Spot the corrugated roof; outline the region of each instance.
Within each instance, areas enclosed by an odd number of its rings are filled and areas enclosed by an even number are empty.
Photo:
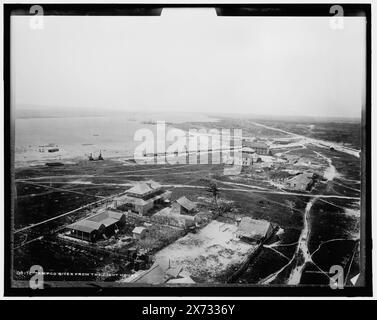
[[[179,266],[171,267],[170,262],[168,258],[162,258],[164,259],[159,259],[155,261],[151,268],[143,272],[137,277],[130,282],[136,283],[157,284],[165,283],[167,281],[172,278],[178,277],[183,267]],[[185,283],[194,283],[187,279]]]
[[[68,228],[81,231],[90,233],[91,232],[99,229],[102,225],[105,227],[115,224],[121,220],[124,214],[108,210],[94,215],[84,219],[78,221],[68,226]]]
[[[88,233],[99,230],[102,226],[103,227],[105,226],[101,223],[93,221],[87,220],[80,220],[68,226],[69,229],[76,230]]]
[[[131,196],[126,195],[119,197],[114,200],[118,201],[131,204],[138,205],[144,205],[151,201],[151,199],[148,199],[147,201],[140,198],[133,197]]]
[[[268,229],[270,226],[270,222],[269,222],[265,220],[256,220],[249,217],[244,217],[243,219],[242,217],[240,224],[236,233],[240,236],[251,238],[258,240],[264,237],[267,233]]]
[[[161,185],[158,183],[152,180],[147,180],[149,181],[141,182],[140,182],[133,187],[127,190],[126,193],[131,193],[141,195],[151,192],[157,189],[161,188]]]
[[[105,225],[107,227],[120,221],[124,215],[125,214],[113,211],[107,210],[105,211],[104,211],[89,217],[84,220],[86,220],[101,223]]]
[[[175,201],[183,207],[190,211],[196,208],[196,204],[188,199],[184,196],[183,196],[178,199]]]
[[[106,225],[104,226],[107,227],[108,227],[117,223],[119,220],[111,218],[107,218],[103,220],[102,219],[102,224]]]
[[[125,213],[113,211],[106,211],[110,218],[116,219],[119,220],[123,218],[124,214]]]
[[[132,195],[128,195],[126,194],[113,199],[115,200],[113,201],[118,201],[121,203],[128,203],[136,205],[145,205],[159,198],[161,198],[167,196],[172,193],[172,192],[168,190],[163,193],[155,196],[146,200],[139,198],[133,197]]]

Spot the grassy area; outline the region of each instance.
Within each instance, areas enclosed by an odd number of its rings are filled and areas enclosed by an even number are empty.
[[[355,148],[360,149],[361,145],[361,122],[357,121],[315,121],[287,121],[281,120],[277,121],[269,120],[259,120],[256,122],[269,126],[312,138],[336,142],[337,143],[345,143]]]
[[[346,240],[342,241],[340,240],[338,241],[328,242],[322,245],[320,250],[315,253],[313,257],[313,261],[322,269],[328,271],[334,265],[341,265],[345,270],[348,263],[352,257],[354,248],[358,241],[352,240]]]
[[[98,198],[91,196],[87,196],[57,191],[53,192],[49,191],[47,193],[34,197],[17,199],[17,202],[14,216],[15,228],[18,229],[28,225],[42,221],[72,210],[84,205],[98,200]]]
[[[280,245],[273,248],[286,256],[286,257],[291,258],[292,258],[296,250],[297,244],[300,234],[300,230],[296,229],[290,229],[290,228],[284,230],[283,234],[279,235],[280,240],[279,244]]]
[[[311,222],[311,231],[309,241],[309,249],[312,253],[322,242],[334,239],[351,239],[359,233],[359,219],[353,216],[344,214],[344,209],[329,204],[318,200],[312,207],[310,218]]]
[[[258,282],[266,277],[270,274],[277,271],[287,263],[286,259],[270,249],[264,247],[261,252],[253,261],[248,267],[239,279],[238,283],[245,283],[254,284]]]
[[[116,259],[106,256],[95,254],[85,250],[81,250],[68,246],[64,246],[47,241],[37,241],[14,252],[14,268],[16,280],[27,280],[31,276],[27,276],[18,275],[18,271],[28,272],[32,265],[40,265],[44,272],[66,273],[64,272],[75,273],[72,275],[45,275],[45,281],[66,281],[75,280],[86,281],[105,280],[107,277],[98,277],[94,275],[79,275],[76,273],[100,273],[104,271],[106,266],[114,265],[113,273],[128,273],[131,271],[124,268],[125,262],[120,259]]]
[[[301,284],[306,285],[304,284],[313,285],[324,285],[328,286],[330,283],[330,279],[315,266],[310,263],[305,266],[301,279]]]

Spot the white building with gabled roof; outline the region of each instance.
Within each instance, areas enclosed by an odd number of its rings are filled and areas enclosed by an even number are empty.
[[[125,211],[129,210],[138,214],[143,215],[155,207],[156,204],[162,204],[171,198],[171,191],[166,190],[158,183],[152,180],[145,181],[139,182],[134,186],[129,189],[122,195],[118,197],[114,198],[114,203],[115,207],[121,210]]]

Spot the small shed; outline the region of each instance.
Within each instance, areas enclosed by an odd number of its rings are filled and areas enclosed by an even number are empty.
[[[143,239],[146,235],[146,234],[148,231],[148,229],[144,227],[140,227],[142,226],[138,227],[135,227],[132,232],[133,236],[133,238],[138,240],[139,239]]]
[[[182,196],[173,203],[173,208],[181,214],[187,214],[194,213],[196,208],[196,204],[188,199],[184,196]]]

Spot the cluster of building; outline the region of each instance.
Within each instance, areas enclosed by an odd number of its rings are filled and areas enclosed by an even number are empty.
[[[158,183],[152,180],[137,183],[135,186],[127,190],[124,194],[114,198],[113,203],[107,208],[89,217],[85,218],[67,226],[67,231],[66,235],[82,240],[90,242],[106,239],[117,232],[126,223],[126,213],[133,213],[142,216],[148,215],[152,220],[187,229],[198,225],[203,222],[204,217],[198,209],[196,203],[183,196],[171,203],[171,191],[166,190]],[[147,233],[147,227],[143,226],[138,226],[133,229],[132,233],[133,239],[141,239],[145,237]],[[156,211],[153,215],[152,211]]]
[[[283,187],[289,189],[300,191],[311,191],[315,185],[319,178],[319,175],[310,171],[290,170],[281,170],[272,176],[272,180],[279,184]]]
[[[153,215],[153,219],[157,221],[166,221],[167,224],[186,229],[193,228],[198,226],[207,218],[198,209],[196,203],[188,199],[184,195],[173,202],[171,206],[164,208]]]
[[[269,147],[265,142],[244,140],[243,139],[242,144],[241,154],[242,152],[242,158],[238,159],[234,158],[230,156],[225,159],[225,164],[248,166],[258,163],[262,162],[261,156],[268,155],[270,152]]]
[[[154,181],[139,182],[133,187],[127,190],[124,195],[117,197],[109,207],[111,208],[104,209],[97,213],[67,226],[67,235],[78,239],[90,242],[106,239],[117,232],[126,222],[126,212],[133,212],[143,216],[160,204],[165,204],[170,203],[171,191],[164,190],[161,185]],[[146,233],[146,228],[142,227],[136,227],[133,231],[133,235],[134,239],[139,239],[144,237]]]
[[[254,141],[248,141],[244,140],[242,144],[243,145],[242,150],[242,165],[247,166],[252,165],[255,163],[261,162],[261,158],[260,155],[268,155],[269,153],[269,147],[266,143],[262,142]]]
[[[304,157],[282,153],[276,153],[277,159],[274,161],[265,161],[265,156],[270,154],[269,146],[266,143],[258,141],[245,141],[244,139],[242,150],[242,166],[248,166],[253,165],[259,169],[271,169],[275,168],[274,162],[282,164],[286,163],[301,167],[304,166],[312,166],[311,160]],[[310,191],[315,185],[317,178],[316,174],[308,170],[303,172],[298,170],[298,172],[279,179],[279,182],[283,184],[286,188],[301,191]]]
[[[243,146],[251,149],[255,151],[254,152],[260,155],[268,155],[269,153],[269,146],[265,143],[261,141],[255,141],[247,140],[243,140],[242,144]]]
[[[242,165],[244,166],[248,166],[252,165],[261,161],[261,159],[255,149],[248,147],[243,147],[242,150]]]
[[[126,224],[127,220],[133,217],[147,219],[143,226],[136,222],[132,230],[132,237],[128,235],[131,244],[147,237],[150,226],[154,223],[173,226],[194,231],[211,220],[206,210],[199,209],[197,203],[190,200],[185,195],[171,202],[171,191],[166,190],[158,183],[152,180],[137,183],[123,194],[114,198],[106,208],[97,209],[97,212],[90,216],[75,222],[67,226],[64,237],[66,236],[90,243],[108,239],[119,232]],[[172,267],[169,263],[157,261],[147,270],[138,272],[128,281],[134,283],[157,284],[165,283],[169,284],[180,283],[195,283],[187,272],[182,272],[182,267],[176,264]],[[263,220],[256,220],[248,217],[244,217],[237,220],[237,230],[234,236],[241,243],[254,243],[259,244],[274,235],[274,227],[270,222]],[[138,267],[134,270],[142,269],[150,263],[144,264],[143,267]],[[137,267],[137,257],[133,262]]]
[[[144,215],[156,207],[156,204],[165,203],[164,207],[156,212],[151,217],[153,221],[165,222],[170,225],[187,229],[200,226],[204,222],[208,222],[208,216],[199,210],[196,203],[183,196],[170,203],[171,192],[164,190],[158,182],[151,181],[140,182],[136,185],[125,192],[125,194],[114,199],[113,209],[103,209],[99,212],[95,214],[71,224],[66,227],[68,236],[89,242],[107,239],[120,230],[126,224],[126,212],[133,212],[139,215]],[[273,228],[270,223],[262,220],[255,220],[248,218],[243,218],[239,223],[239,229],[238,233],[240,238],[259,241],[262,238],[268,236]],[[133,238],[137,240],[145,237],[148,231],[147,227],[143,226],[138,226],[133,229],[132,234]],[[305,181],[299,180],[300,176],[289,182],[298,187],[304,187]]]

